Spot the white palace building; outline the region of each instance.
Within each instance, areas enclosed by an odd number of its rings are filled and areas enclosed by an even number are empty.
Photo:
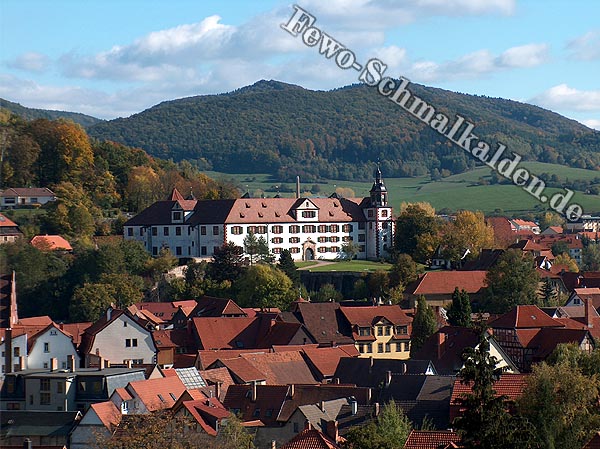
[[[388,204],[387,191],[380,171],[377,167],[369,198],[339,198],[334,195],[327,198],[301,198],[298,192],[295,198],[245,198],[226,200],[205,200],[185,199],[175,188],[167,200],[154,203],[124,224],[124,239],[141,241],[151,254],[157,255],[162,248],[168,248],[177,258],[210,258],[216,249],[228,241],[243,247],[243,241],[249,232],[264,237],[273,253],[277,255],[284,249],[288,249],[295,260],[336,259],[341,255],[342,245],[349,241],[355,242],[360,249],[357,258],[377,260],[386,256],[393,243],[394,222],[392,216],[392,209]]]

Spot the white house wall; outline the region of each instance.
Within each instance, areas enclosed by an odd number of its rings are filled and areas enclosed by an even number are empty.
[[[75,349],[71,338],[67,336],[55,328],[50,328],[37,337],[28,356],[27,367],[31,369],[46,368],[51,368],[51,358],[56,358],[58,363],[58,369],[68,369],[68,356],[71,355],[75,358],[75,367],[79,366],[79,356]],[[48,351],[46,352],[45,344],[48,344]]]

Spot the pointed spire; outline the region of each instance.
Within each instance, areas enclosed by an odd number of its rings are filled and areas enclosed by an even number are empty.
[[[183,196],[180,193],[177,189],[178,188],[174,187],[170,195],[167,199],[168,200],[175,201],[179,201],[184,200]]]

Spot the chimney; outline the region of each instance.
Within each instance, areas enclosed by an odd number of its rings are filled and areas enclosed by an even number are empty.
[[[370,402],[372,398],[372,389],[373,388],[369,387],[367,389],[367,403],[371,403]]]
[[[101,356],[100,355],[98,362],[98,370],[102,370],[104,367],[104,358]]]
[[[54,357],[50,359],[51,364],[50,362],[51,371],[57,371],[58,369],[58,362],[57,358]]]
[[[438,359],[440,359],[441,358],[445,351],[445,344],[446,334],[440,331],[438,331],[437,335],[437,339]]]
[[[18,360],[19,362],[19,371],[26,369],[25,362],[25,356],[20,356]]]
[[[130,369],[132,368],[132,361],[133,360],[129,359],[127,360],[126,361],[126,367]]]
[[[110,305],[107,309],[106,314],[106,320],[107,322],[110,321],[112,314],[112,310],[113,310],[111,306]]]
[[[256,402],[257,396],[257,383],[254,379],[252,382],[251,380],[251,400],[252,402]]]
[[[277,444],[276,440],[272,440],[271,443],[271,449],[277,449],[276,444],[277,446]]]
[[[325,401],[323,400],[321,400],[319,404],[319,407],[322,412],[325,412]]]
[[[32,443],[31,439],[27,438],[25,438],[23,442],[23,449],[32,449]]]
[[[379,415],[380,411],[380,406],[379,402],[376,402],[374,405],[374,417],[377,417]]]
[[[392,379],[392,372],[388,370],[386,373],[386,377],[385,386],[388,387],[390,386]]]
[[[406,362],[402,362],[401,365],[401,370],[403,375],[406,374],[407,370],[407,366]]]
[[[338,422],[334,420],[330,421],[327,421],[326,424],[326,432],[325,432],[327,435],[332,441],[337,443],[339,439]]]
[[[8,327],[11,327],[19,322],[17,305],[16,284],[16,272],[13,270],[11,278],[10,306],[9,315],[9,320]]]
[[[372,374],[373,364],[374,366],[374,361],[373,356],[369,356],[369,374]]]
[[[352,416],[355,416],[357,414],[358,410],[358,403],[355,397],[351,397],[350,400],[351,412]]]
[[[219,400],[220,400],[221,392],[221,387],[222,383],[221,381],[217,381],[215,385],[215,397]]]
[[[597,316],[597,312],[595,310],[593,305],[593,301],[589,297],[584,299],[585,309],[585,322],[586,326],[590,329],[593,328],[593,324],[592,317]]]
[[[296,178],[296,198],[300,198],[300,178],[298,175]]]
[[[13,361],[12,354],[13,350],[12,345],[12,328],[8,327],[5,332],[5,338],[4,342],[5,352],[5,373],[7,374],[13,372]]]
[[[295,388],[294,384],[290,384],[289,387],[290,398],[293,398],[295,392]]]
[[[67,357],[67,362],[68,368],[70,372],[74,372],[76,371],[75,362],[75,358],[73,354],[69,354]]]

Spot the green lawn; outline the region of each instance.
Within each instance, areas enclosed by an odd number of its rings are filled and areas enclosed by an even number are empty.
[[[507,214],[522,214],[530,211],[547,209],[547,205],[540,204],[538,200],[514,185],[474,185],[481,178],[490,177],[491,169],[487,167],[480,167],[468,172],[446,178],[434,182],[427,176],[411,178],[388,178],[384,178],[389,194],[389,202],[397,212],[402,202],[428,201],[438,210],[445,208],[456,211],[461,209],[480,210],[487,214],[498,209]],[[266,195],[271,196],[275,195],[274,187],[283,185],[266,174],[227,174],[216,172],[206,172],[209,176],[217,178],[233,179],[245,190],[249,191],[254,196]],[[595,171],[537,162],[526,162],[519,165],[529,170],[532,175],[544,173],[557,174],[561,179],[578,180],[590,180],[600,176],[600,171]],[[357,197],[367,197],[372,183],[334,180],[326,180],[318,184],[321,190],[318,196],[328,196],[338,187],[351,188]],[[577,191],[571,201],[580,204],[587,213],[600,212],[600,195],[588,195]],[[312,195],[308,191],[314,183],[302,184],[304,195]],[[549,197],[560,189],[546,189],[545,194]],[[292,192],[279,192],[283,196],[294,196]],[[289,188],[294,187],[292,183],[282,183]]]
[[[360,260],[354,260],[352,261],[343,261],[330,264],[322,265],[310,269],[307,271],[316,272],[343,271],[350,272],[369,272],[383,270],[388,270],[391,268],[391,264],[385,263],[375,262]]]
[[[304,268],[315,265],[319,262],[313,261],[301,261],[299,262],[295,262],[296,267],[299,268]]]

